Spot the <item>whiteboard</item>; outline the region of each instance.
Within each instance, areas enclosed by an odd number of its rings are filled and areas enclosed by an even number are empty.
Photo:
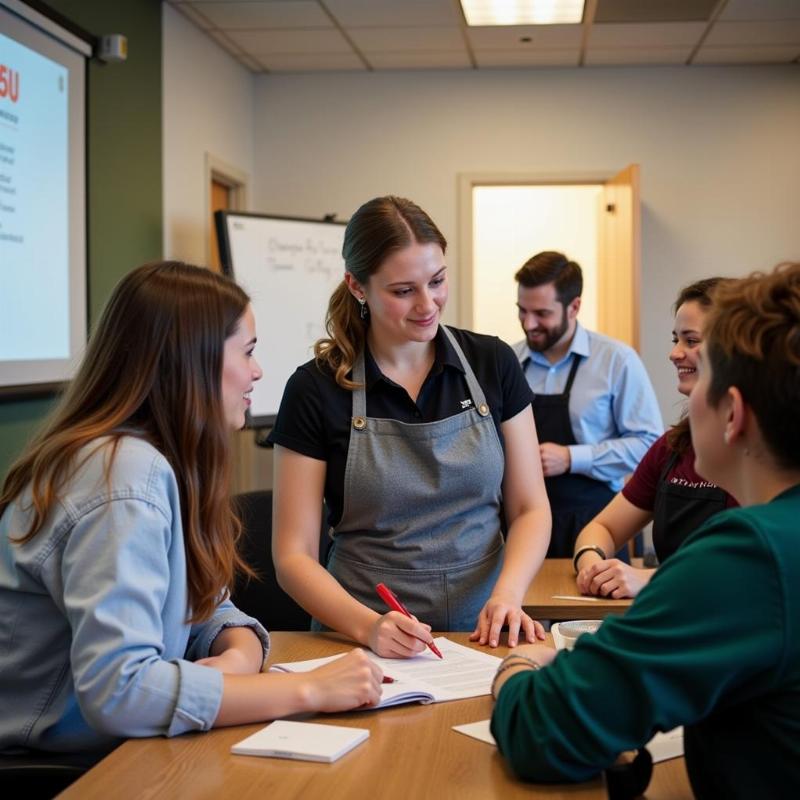
[[[263,378],[254,387],[248,422],[249,427],[272,426],[276,417],[286,382],[299,365],[313,358],[313,344],[325,335],[324,322],[330,296],[344,277],[344,263],[341,253],[346,223],[341,223],[236,212],[219,211],[215,213],[221,261],[226,273],[232,276],[250,296],[255,317],[258,342],[255,353],[264,373]]]

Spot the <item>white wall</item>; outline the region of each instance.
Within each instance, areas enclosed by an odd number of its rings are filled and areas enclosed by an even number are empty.
[[[473,329],[482,333],[491,333],[512,344],[520,340],[523,335],[515,310],[518,289],[513,275],[534,254],[547,250],[561,251],[579,264],[583,275],[583,290],[579,318],[582,324],[592,330],[596,329],[597,313],[598,204],[602,186],[478,186],[473,189]]]
[[[457,177],[461,172],[612,173],[635,161],[642,166],[643,234],[642,353],[659,395],[665,420],[675,420],[678,406],[674,375],[667,362],[671,324],[670,305],[679,287],[692,279],[717,273],[738,275],[790,257],[799,258],[800,178],[800,67],[672,67],[318,74],[259,76],[256,81],[256,151],[255,208],[274,213],[317,216],[336,211],[344,219],[364,200],[388,192],[409,196],[429,211],[450,243],[449,262],[454,269],[449,320],[457,321]]]
[[[164,256],[202,264],[207,262],[208,212],[208,190],[206,172],[206,153],[249,176],[251,198],[254,167],[254,76],[171,6],[163,3],[163,156]]]

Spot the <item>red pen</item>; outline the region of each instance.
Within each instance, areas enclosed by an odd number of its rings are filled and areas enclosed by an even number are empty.
[[[379,583],[376,587],[376,591],[387,606],[391,609],[399,612],[410,618],[413,616],[410,613],[388,587],[384,583]],[[431,642],[427,645],[436,656],[443,660],[442,654],[435,644]]]

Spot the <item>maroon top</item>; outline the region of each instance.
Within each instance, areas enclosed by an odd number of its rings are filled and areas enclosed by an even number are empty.
[[[654,512],[656,493],[661,474],[674,453],[668,446],[665,433],[650,447],[630,479],[622,489],[623,496],[632,504],[643,510]],[[687,490],[715,488],[714,484],[703,479],[694,469],[695,450],[691,446],[681,455],[666,476],[666,484],[683,487]],[[737,507],[739,503],[731,496],[726,494],[725,508]]]

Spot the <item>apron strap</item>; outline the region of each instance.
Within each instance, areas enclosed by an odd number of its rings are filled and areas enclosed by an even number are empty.
[[[580,364],[582,356],[577,353],[573,353],[571,369],[562,395],[567,398],[569,397],[576,373]]]
[[[358,386],[352,390],[352,409],[353,421],[357,420],[366,419],[366,399],[365,376],[365,360],[364,349],[363,347],[357,356],[353,366],[352,379]]]
[[[475,407],[481,416],[486,416],[489,412],[483,391],[471,367],[454,335],[447,326],[443,325],[441,327],[445,335],[455,351],[464,370],[466,382]]]
[[[677,451],[673,450],[659,476],[658,484],[659,486],[665,483],[667,476],[677,462],[681,454]]]

